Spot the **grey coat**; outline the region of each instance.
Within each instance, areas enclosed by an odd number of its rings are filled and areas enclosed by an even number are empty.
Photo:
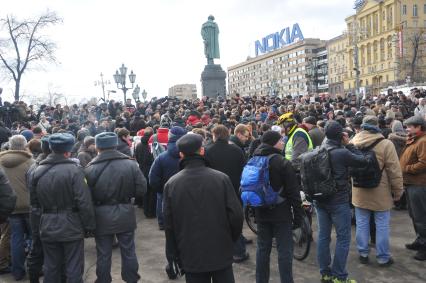
[[[41,208],[42,213],[40,223],[40,236],[42,241],[49,242],[64,242],[75,241],[83,239],[85,231],[91,231],[95,230],[95,216],[91,197],[89,189],[84,179],[84,174],[82,169],[74,162],[60,154],[52,154],[42,161],[29,177],[30,192],[34,192],[34,197],[31,198],[33,206]]]
[[[85,173],[88,185],[91,188],[92,198],[95,205],[96,223],[97,223],[96,235],[104,235],[115,234],[132,231],[136,229],[136,218],[134,208],[131,202],[131,198],[140,198],[146,193],[147,187],[146,179],[139,168],[138,163],[127,156],[115,150],[107,150],[99,154],[96,158],[91,161],[85,169]]]

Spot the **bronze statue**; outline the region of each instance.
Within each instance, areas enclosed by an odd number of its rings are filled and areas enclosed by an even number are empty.
[[[204,45],[204,52],[207,59],[207,64],[209,65],[213,65],[214,63],[214,59],[216,58],[220,59],[219,44],[218,38],[219,32],[218,24],[213,21],[215,20],[214,16],[210,15],[207,22],[202,25],[201,34],[203,39]]]

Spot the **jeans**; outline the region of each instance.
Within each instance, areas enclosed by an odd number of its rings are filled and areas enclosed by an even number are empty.
[[[246,248],[245,239],[241,234],[240,236],[236,242],[234,244],[234,251],[233,256],[236,257],[244,257],[246,254]]]
[[[9,216],[9,223],[11,231],[11,254],[12,270],[12,274],[16,279],[21,278],[25,275],[25,262],[26,258],[25,251],[27,244],[26,240],[31,238],[31,233],[28,214],[17,214]],[[31,246],[30,242],[28,246]]]
[[[425,218],[426,212],[426,186],[408,186],[406,189],[407,195],[407,199],[409,214],[413,222],[414,228],[417,235],[417,241],[423,245],[426,251],[426,216]]]
[[[278,264],[281,283],[293,283],[292,267],[293,251],[292,224],[285,222],[279,223],[257,223],[258,233],[257,245],[256,264],[256,283],[265,283],[269,282],[270,270],[270,257],[272,245],[272,238],[276,239],[278,255]]]
[[[326,275],[335,277],[341,280],[346,280],[348,275],[346,268],[347,259],[349,251],[351,239],[351,212],[349,203],[331,205],[320,203],[315,201],[314,204],[317,213],[318,231],[317,257],[320,268],[321,275]],[[333,224],[335,227],[337,238],[333,262],[331,262],[330,244],[332,228]]]
[[[196,273],[186,273],[185,278],[186,276],[186,283],[212,283],[210,282],[217,283],[233,283],[235,282],[234,277],[232,266],[229,267],[222,270],[210,272]]]
[[[376,226],[376,245],[377,261],[381,264],[388,262],[390,258],[389,237],[390,229],[389,225],[390,219],[390,211],[372,211],[356,207],[355,209],[356,219],[356,238],[357,248],[360,256],[367,257],[369,253],[370,224],[371,214],[374,214],[374,219]]]
[[[135,252],[134,231],[116,234],[120,248],[121,254],[121,275],[124,282],[137,282],[140,278],[138,271],[139,267],[137,257]],[[111,273],[111,266],[112,246],[114,235],[95,236],[97,255],[97,263],[96,270],[97,278],[96,283],[107,283],[112,282]]]
[[[164,224],[163,204],[163,194],[161,193],[157,193],[157,205],[156,210],[157,218],[159,226],[163,226]]]

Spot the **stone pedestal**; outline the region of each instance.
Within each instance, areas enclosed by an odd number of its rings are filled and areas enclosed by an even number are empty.
[[[211,98],[216,99],[219,95],[225,98],[226,96],[226,72],[222,70],[220,65],[213,64],[211,65],[206,65],[204,70],[201,75],[202,91],[202,95]]]

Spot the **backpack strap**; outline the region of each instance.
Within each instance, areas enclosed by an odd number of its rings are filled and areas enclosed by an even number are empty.
[[[93,188],[95,187],[97,183],[104,171],[111,162],[113,160],[108,160],[104,166],[102,168],[100,172],[95,179],[95,182],[92,184],[88,184],[89,186]]]
[[[55,163],[57,164],[53,164],[49,166],[48,167],[48,168],[43,171],[38,177],[33,179],[32,181],[32,185],[34,189],[35,190],[37,186],[39,181],[50,169],[59,164],[62,164],[60,163]]]
[[[364,149],[366,150],[371,150],[382,141],[386,138],[383,137],[376,140],[376,141],[369,146]]]

